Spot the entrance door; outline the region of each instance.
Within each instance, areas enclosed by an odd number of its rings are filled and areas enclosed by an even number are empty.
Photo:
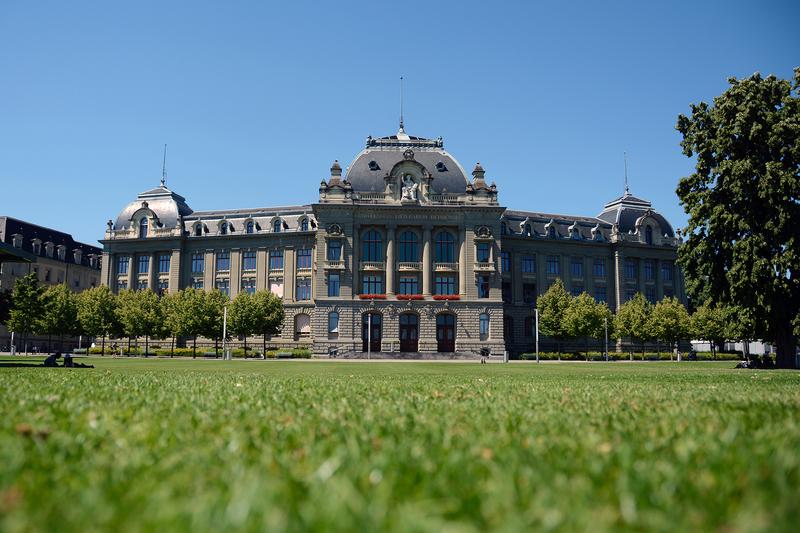
[[[418,319],[417,315],[410,313],[405,314],[401,314],[399,318],[400,350],[402,352],[418,352]]]
[[[380,352],[381,350],[382,316],[377,313],[366,313],[362,315],[362,352]]]
[[[451,314],[441,314],[436,316],[437,352],[455,352],[455,316]]]

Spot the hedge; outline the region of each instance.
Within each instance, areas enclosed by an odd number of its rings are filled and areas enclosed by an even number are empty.
[[[559,354],[555,352],[540,352],[539,359],[544,360],[581,361],[586,361],[586,354],[579,352],[567,352]],[[695,360],[700,360],[707,361],[711,360],[732,361],[739,361],[743,358],[740,352],[730,353],[717,353],[716,359],[713,358],[711,352],[695,352]],[[644,357],[645,360],[659,360],[664,361],[675,360],[675,356],[670,352],[665,351],[660,353],[654,352],[645,352]],[[609,360],[630,360],[630,352],[609,352]],[[605,358],[602,352],[593,352],[589,351],[588,356],[589,360],[598,361],[603,361]],[[522,353],[519,358],[523,360],[536,360],[536,353]],[[642,361],[642,356],[641,352],[633,352],[633,361]],[[681,357],[684,361],[689,360],[689,352],[682,352]]]

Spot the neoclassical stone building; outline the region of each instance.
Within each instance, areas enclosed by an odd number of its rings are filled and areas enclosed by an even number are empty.
[[[445,352],[476,353],[486,347],[494,353],[531,351],[533,342],[533,311],[536,300],[559,277],[574,295],[586,291],[614,309],[640,291],[652,302],[670,294],[685,302],[682,278],[674,263],[679,242],[670,224],[645,201],[628,193],[608,203],[596,218],[509,210],[499,204],[496,184],[486,182],[484,169],[477,163],[469,177],[457,160],[444,149],[442,140],[408,136],[402,127],[395,136],[367,139],[365,148],[354,158],[343,177],[339,162],[332,164],[329,178],[320,182],[318,202],[307,205],[234,210],[193,211],[182,197],[164,185],[142,193],[108,224],[103,243],[102,281],[116,290],[128,288],[174,291],[187,287],[218,289],[233,297],[240,291],[270,290],[283,298],[287,315],[281,335],[269,341],[274,345],[310,345],[317,356],[350,352]]]

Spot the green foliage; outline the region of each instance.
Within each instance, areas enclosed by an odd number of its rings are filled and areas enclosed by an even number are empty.
[[[219,290],[215,289],[208,292],[203,292],[203,318],[202,322],[201,335],[207,338],[214,339],[221,339],[223,335],[223,329],[224,307],[229,302],[229,298]]]
[[[5,324],[9,318],[12,305],[12,292],[9,290],[0,290],[0,324]]]
[[[81,329],[78,317],[78,297],[63,283],[49,287],[42,295],[42,311],[40,331],[45,334],[62,335],[78,334]]]
[[[115,296],[107,286],[99,286],[83,291],[77,295],[77,316],[81,330],[89,336],[98,337],[103,337],[119,333],[121,328],[116,313],[117,300]]]
[[[615,332],[621,337],[627,337],[636,342],[644,342],[654,337],[651,326],[650,316],[652,312],[652,306],[644,297],[641,293],[636,293],[635,297],[621,305],[615,317],[614,324]]]
[[[794,367],[795,340],[792,323],[800,312],[800,235],[797,228],[800,210],[800,71],[798,67],[794,82],[756,74],[744,80],[730,79],[730,87],[710,105],[704,102],[692,106],[691,117],[680,115],[676,127],[684,137],[681,143],[685,156],[697,158],[695,172],[679,181],[677,193],[689,217],[685,242],[679,249],[679,261],[686,276],[687,291],[693,299],[740,307],[750,311],[756,336],[777,342],[779,367]]]
[[[800,480],[797,376],[791,373],[738,371],[729,363],[458,364],[432,363],[263,362],[120,359],[90,358],[95,370],[0,368],[0,472],[0,531],[87,531],[154,531],[730,531],[794,531],[800,520],[796,491]]]
[[[32,273],[17,279],[11,296],[12,306],[7,323],[7,328],[24,336],[31,333],[38,333],[40,329],[40,321],[43,311],[42,295],[45,289],[39,283],[36,274]]]
[[[607,322],[609,329],[609,337],[613,336],[613,315],[605,303],[596,302],[588,293],[585,292],[576,297],[572,298],[564,316],[564,324],[569,336],[577,338],[587,338],[604,339]]]
[[[257,321],[253,332],[264,336],[279,334],[284,318],[283,300],[268,290],[263,290],[258,292],[254,295],[255,305],[257,309]]]
[[[537,305],[539,312],[539,324],[540,330],[543,334],[556,340],[563,340],[569,337],[570,333],[566,325],[566,317],[572,298],[566,291],[561,279],[556,279],[547,291],[543,295],[538,298]]]
[[[172,335],[179,337],[196,337],[203,333],[205,321],[205,293],[201,290],[188,288],[169,294],[162,298],[164,309],[166,329]]]
[[[231,302],[228,307],[228,328],[232,334],[244,336],[246,342],[247,336],[254,334],[260,318],[259,316],[260,310],[257,306],[255,296],[243,291],[238,294]]]
[[[681,340],[686,340],[690,335],[690,318],[687,310],[675,297],[667,297],[658,302],[652,309],[649,326],[649,330],[653,338],[661,340],[667,343],[670,347],[674,347],[675,343]]]

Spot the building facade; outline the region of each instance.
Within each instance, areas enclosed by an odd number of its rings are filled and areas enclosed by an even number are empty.
[[[365,351],[475,354],[485,348],[496,354],[531,351],[535,300],[559,277],[574,295],[586,291],[614,309],[639,291],[652,301],[671,294],[685,302],[683,286],[675,261],[679,241],[669,223],[646,201],[627,193],[606,205],[597,217],[581,217],[509,210],[499,204],[496,184],[487,182],[479,162],[469,176],[455,158],[444,150],[443,140],[407,136],[402,127],[396,135],[368,139],[345,173],[335,161],[328,177],[320,183],[317,202],[309,205],[235,210],[193,211],[182,197],[164,185],[142,193],[109,223],[103,241],[102,282],[117,291],[125,288],[176,291],[186,287],[221,290],[233,298],[240,291],[270,290],[284,300],[286,315],[282,333],[269,341],[271,345],[309,345],[317,356]]]
[[[101,273],[100,267],[102,252],[100,248],[75,241],[69,234],[6,216],[0,216],[0,291],[12,291],[16,280],[31,273],[35,273],[42,284],[48,285],[65,284],[76,292],[100,285]],[[10,348],[10,334],[4,325],[0,325],[0,352]],[[50,342],[47,338],[33,336],[29,340],[29,348],[42,348],[49,347]],[[78,339],[59,339],[67,347],[77,345]]]

